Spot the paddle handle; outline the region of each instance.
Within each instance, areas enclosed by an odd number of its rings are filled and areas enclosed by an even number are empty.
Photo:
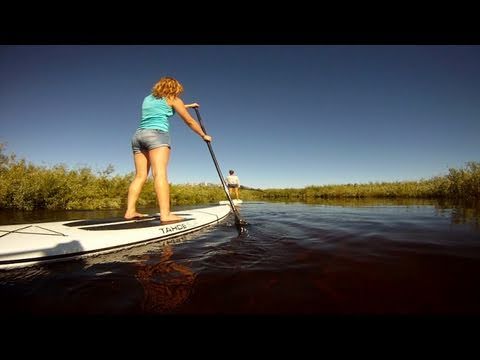
[[[211,144],[209,141],[205,141],[207,144],[210,153],[214,163],[221,182],[223,186],[226,195],[229,201],[236,219],[237,224],[244,224],[247,223],[243,220],[241,220],[237,210],[233,203],[229,193],[228,188],[223,177],[221,170],[215,155]],[[205,128],[199,111],[197,107],[194,108],[196,115],[201,127],[205,134],[208,134]]]

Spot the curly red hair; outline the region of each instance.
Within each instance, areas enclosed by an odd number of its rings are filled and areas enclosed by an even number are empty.
[[[152,93],[156,98],[160,98],[164,97],[169,98],[174,98],[179,96],[183,91],[183,86],[175,79],[171,77],[163,77],[152,87]]]

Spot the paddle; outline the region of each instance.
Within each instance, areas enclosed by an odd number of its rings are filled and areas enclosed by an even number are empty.
[[[241,219],[237,209],[234,205],[229,193],[227,186],[223,178],[219,165],[217,161],[210,142],[206,141],[212,158],[224,189],[226,195],[230,203],[232,209],[235,216],[235,223],[240,230],[241,226],[249,224],[245,220]],[[194,107],[196,114],[198,120],[203,131],[207,134],[207,132],[204,126],[201,118],[200,113],[197,107]]]

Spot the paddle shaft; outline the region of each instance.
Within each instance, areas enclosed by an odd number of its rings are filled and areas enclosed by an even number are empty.
[[[208,148],[214,163],[224,189],[226,195],[231,205],[234,214],[236,218],[236,223],[239,224],[245,223],[245,221],[240,219],[240,217],[236,208],[234,205],[228,190],[228,188],[223,178],[223,176],[218,163],[215,155],[213,151],[211,143],[208,141],[206,141]],[[207,134],[207,132],[203,124],[200,113],[197,107],[194,108],[194,109],[202,130]]]

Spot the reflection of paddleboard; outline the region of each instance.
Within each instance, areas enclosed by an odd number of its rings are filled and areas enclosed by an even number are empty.
[[[242,200],[238,199],[239,200],[235,199],[232,199],[233,204],[235,205],[242,204],[243,202]],[[226,200],[222,200],[224,201],[219,201],[219,204],[222,205],[230,205],[230,201]]]
[[[166,224],[160,223],[159,214],[151,215],[133,220],[127,220],[120,218],[51,222],[0,226],[0,268],[20,267],[44,262],[70,259],[89,254],[113,251],[124,248],[172,238],[196,231],[209,225],[217,223],[228,215],[231,211],[230,206],[215,206],[184,211],[174,211],[175,214],[185,219],[178,222]]]

